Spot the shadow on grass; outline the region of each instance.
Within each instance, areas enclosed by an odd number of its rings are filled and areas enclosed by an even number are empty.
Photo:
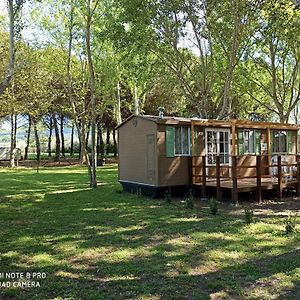
[[[0,290],[3,295],[24,299],[51,299],[56,297],[82,299],[137,299],[144,297],[166,299],[208,299],[212,297],[251,298],[255,288],[266,293],[265,299],[275,294],[279,297],[295,299],[299,294],[299,277],[296,270],[300,268],[299,250],[295,250],[299,242],[298,236],[287,238],[267,232],[258,234],[250,233],[239,216],[234,216],[225,210],[215,217],[208,215],[208,208],[197,212],[185,209],[178,205],[167,205],[156,200],[133,196],[117,192],[121,189],[116,183],[116,170],[112,168],[101,169],[100,176],[103,184],[96,190],[86,189],[86,179],[83,169],[67,169],[61,170],[43,170],[38,174],[28,172],[7,174],[17,180],[7,188],[9,177],[5,177],[0,186],[0,192],[4,199],[0,202],[1,246],[1,272],[13,271],[26,272],[34,270],[47,273],[47,278],[41,282],[41,288],[24,290]],[[271,281],[273,276],[279,273],[286,275],[289,286],[274,287]],[[29,196],[21,202],[17,200],[20,193]]]
[[[125,261],[112,263],[108,262],[100,262],[95,266],[88,269],[82,284],[91,288],[101,285],[101,290],[100,294],[105,298],[115,298],[126,299],[131,297],[137,299],[144,296],[154,296],[165,299],[210,299],[215,295],[221,299],[222,295],[226,298],[234,299],[255,298],[253,294],[253,290],[259,288],[269,289],[263,293],[266,295],[263,299],[270,299],[275,295],[283,299],[299,299],[299,281],[293,282],[293,287],[287,290],[276,286],[277,282],[272,283],[272,280],[261,281],[262,278],[272,278],[273,275],[280,272],[287,274],[300,267],[299,254],[299,250],[275,256],[268,256],[262,259],[253,260],[220,269],[220,270],[193,275],[186,273],[181,264],[175,265],[179,261],[185,263],[187,255],[195,255],[193,252],[175,256],[168,258],[162,254],[158,254],[143,258],[135,258],[129,261]],[[71,269],[68,271],[76,274],[77,270]]]

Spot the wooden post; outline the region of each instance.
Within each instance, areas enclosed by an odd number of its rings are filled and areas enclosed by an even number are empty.
[[[221,199],[221,184],[220,180],[221,175],[220,164],[220,157],[218,154],[216,157],[216,176],[217,192],[217,200],[220,201]]]
[[[278,192],[277,190],[278,198],[281,199],[282,197],[282,176],[281,159],[281,155],[279,155],[277,156],[278,172]]]
[[[231,144],[232,146],[231,151],[231,155],[236,155],[236,125],[234,124],[232,124],[231,131],[231,138],[232,142]]]
[[[194,157],[190,156],[189,158],[188,156],[189,170],[189,187],[192,187],[194,183],[194,165],[193,163]]]
[[[232,200],[237,206],[238,202],[238,196],[237,179],[237,158],[236,156],[232,156],[232,179],[233,183],[232,192]]]
[[[261,181],[261,155],[257,155],[259,156],[256,156],[256,186],[257,184],[256,193],[256,200],[259,202],[261,202],[262,198]]]
[[[297,169],[297,195],[299,198],[300,194],[300,155],[296,155]]]
[[[201,194],[201,195],[204,200],[206,197],[206,157],[204,156],[202,156],[202,177]]]
[[[192,143],[190,159],[189,163],[190,173],[190,188],[192,187],[195,182],[193,181],[196,181],[194,175],[194,125],[192,120],[191,122],[191,143]]]
[[[268,127],[267,130],[267,149],[269,150],[267,150],[268,170],[268,174],[270,174],[271,156],[271,151],[272,153],[271,144],[271,134],[270,127]]]
[[[191,156],[194,157],[195,155],[195,151],[194,147],[195,149],[194,138],[194,124],[192,120],[191,122],[191,140],[192,144],[191,151],[192,149],[191,153],[192,151]]]

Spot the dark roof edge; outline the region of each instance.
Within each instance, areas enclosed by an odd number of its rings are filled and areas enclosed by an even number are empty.
[[[198,125],[207,123],[211,125],[212,122],[216,126],[220,124],[225,124],[232,125],[234,124],[238,126],[244,125],[248,125],[267,126],[267,127],[272,126],[280,127],[281,124],[283,128],[289,128],[300,129],[300,127],[298,124],[294,124],[271,122],[265,122],[245,120],[234,119],[228,120],[222,120],[204,119],[186,118],[166,116],[162,118],[158,116],[150,115],[138,115],[132,114],[126,119],[114,129],[117,129],[122,126],[134,117],[140,118],[146,120],[154,122],[157,124],[175,125],[179,123],[184,124],[194,122]]]
[[[146,117],[142,115],[138,115],[132,114],[121,123],[114,128],[117,129],[122,126],[134,117],[136,117],[144,119],[151,121],[156,122],[156,120],[149,118]]]
[[[191,119],[187,118],[174,117],[168,116],[161,118],[159,116],[149,115],[135,115],[133,114],[130,116],[122,122],[122,123],[115,127],[115,129],[117,129],[122,126],[134,117],[140,118],[146,120],[154,122],[157,124],[168,124],[168,121],[175,121],[185,123],[190,123],[191,121]]]

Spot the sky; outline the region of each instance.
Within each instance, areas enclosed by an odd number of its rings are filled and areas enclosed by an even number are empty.
[[[7,14],[7,8],[6,1],[4,0],[0,0],[0,14],[3,15]]]

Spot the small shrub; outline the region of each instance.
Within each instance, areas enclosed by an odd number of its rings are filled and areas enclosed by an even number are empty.
[[[188,199],[187,197],[185,201],[186,203],[186,208],[191,209],[195,208],[194,207],[194,199],[192,191],[191,190]]]
[[[170,191],[166,190],[168,191],[165,191],[164,195],[165,199],[168,204],[171,204],[171,195]]]
[[[296,230],[296,215],[292,216],[290,213],[284,221],[285,227],[285,233],[288,234],[294,233]]]
[[[210,212],[212,215],[216,215],[218,211],[218,203],[216,199],[214,198],[210,198],[209,203]]]
[[[188,274],[189,272],[189,268],[187,264],[181,261],[177,261],[176,263],[175,261],[175,267],[179,274]]]
[[[254,219],[254,213],[252,208],[250,207],[246,207],[244,208],[245,220],[246,224],[248,224],[253,223]]]
[[[117,192],[115,193],[122,194],[124,192],[123,189],[118,187],[115,191]]]

